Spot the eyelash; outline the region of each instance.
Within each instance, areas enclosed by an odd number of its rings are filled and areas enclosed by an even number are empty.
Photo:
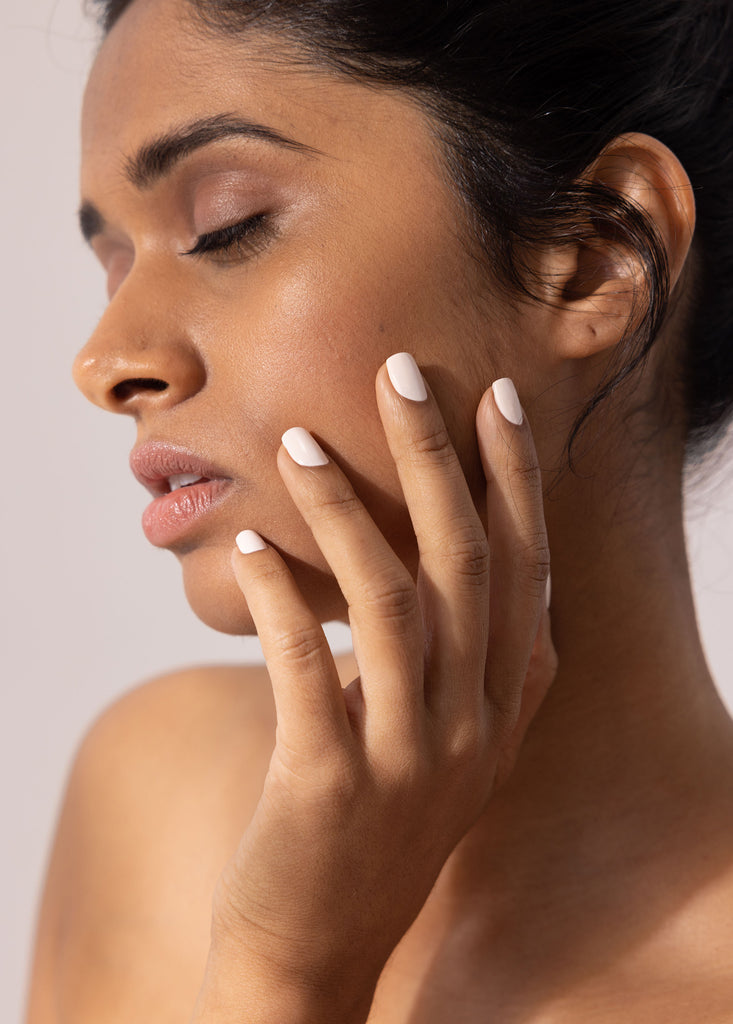
[[[268,227],[267,214],[261,213],[242,221],[201,235],[191,249],[181,253],[186,256],[200,257],[210,255],[229,258],[235,260],[255,253],[264,240],[264,236]]]

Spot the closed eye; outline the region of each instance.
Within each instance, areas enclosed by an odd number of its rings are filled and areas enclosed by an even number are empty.
[[[264,213],[260,213],[245,220],[201,235],[191,249],[183,252],[182,255],[196,257],[214,254],[230,259],[243,258],[256,252],[266,239],[269,229],[268,216]]]

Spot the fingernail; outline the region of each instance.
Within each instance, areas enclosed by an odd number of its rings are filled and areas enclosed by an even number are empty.
[[[551,576],[548,572],[548,576],[546,582],[545,594],[546,606],[549,610],[550,607],[552,590]]]
[[[326,465],[329,460],[319,445],[303,427],[294,427],[286,431],[282,436],[282,442],[292,459],[301,466],[312,467]]]
[[[248,554],[257,551],[264,550],[268,547],[259,534],[252,530],[242,530],[236,537],[235,542],[237,547],[242,554]]]
[[[510,378],[502,378],[495,381],[492,385],[492,389],[497,407],[504,418],[511,423],[518,426],[523,424],[524,414],[514,385]]]
[[[403,352],[390,356],[386,361],[386,366],[391,383],[395,390],[403,397],[416,402],[421,402],[427,399],[427,392],[423,378],[417,365],[411,354]]]

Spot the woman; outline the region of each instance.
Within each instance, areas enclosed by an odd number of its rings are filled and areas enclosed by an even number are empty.
[[[107,272],[110,305],[74,368],[89,399],[138,423],[131,469],[155,497],[143,519],[148,540],[178,555],[192,608],[217,630],[260,633],[269,673],[226,669],[178,673],[134,691],[101,717],[85,739],[72,772],[44,898],[28,1020],[32,1023],[152,1020],[307,1022],[720,1022],[732,1019],[733,736],[699,648],[680,517],[685,450],[699,451],[726,419],[731,393],[731,3],[570,4],[281,2],[221,0],[108,0],[101,5],[106,32],[87,90],[83,120],[82,229]],[[357,658],[333,662],[319,623],[349,617]],[[552,552],[552,641],[545,599]]]

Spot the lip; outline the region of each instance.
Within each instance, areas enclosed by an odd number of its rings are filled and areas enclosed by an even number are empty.
[[[164,442],[149,442],[136,447],[130,455],[130,467],[137,480],[147,489],[154,499],[143,512],[142,525],[146,538],[155,546],[168,547],[181,540],[222,499],[232,480],[221,468],[184,448]],[[203,478],[200,482],[171,491],[168,483],[169,477],[189,474]]]

